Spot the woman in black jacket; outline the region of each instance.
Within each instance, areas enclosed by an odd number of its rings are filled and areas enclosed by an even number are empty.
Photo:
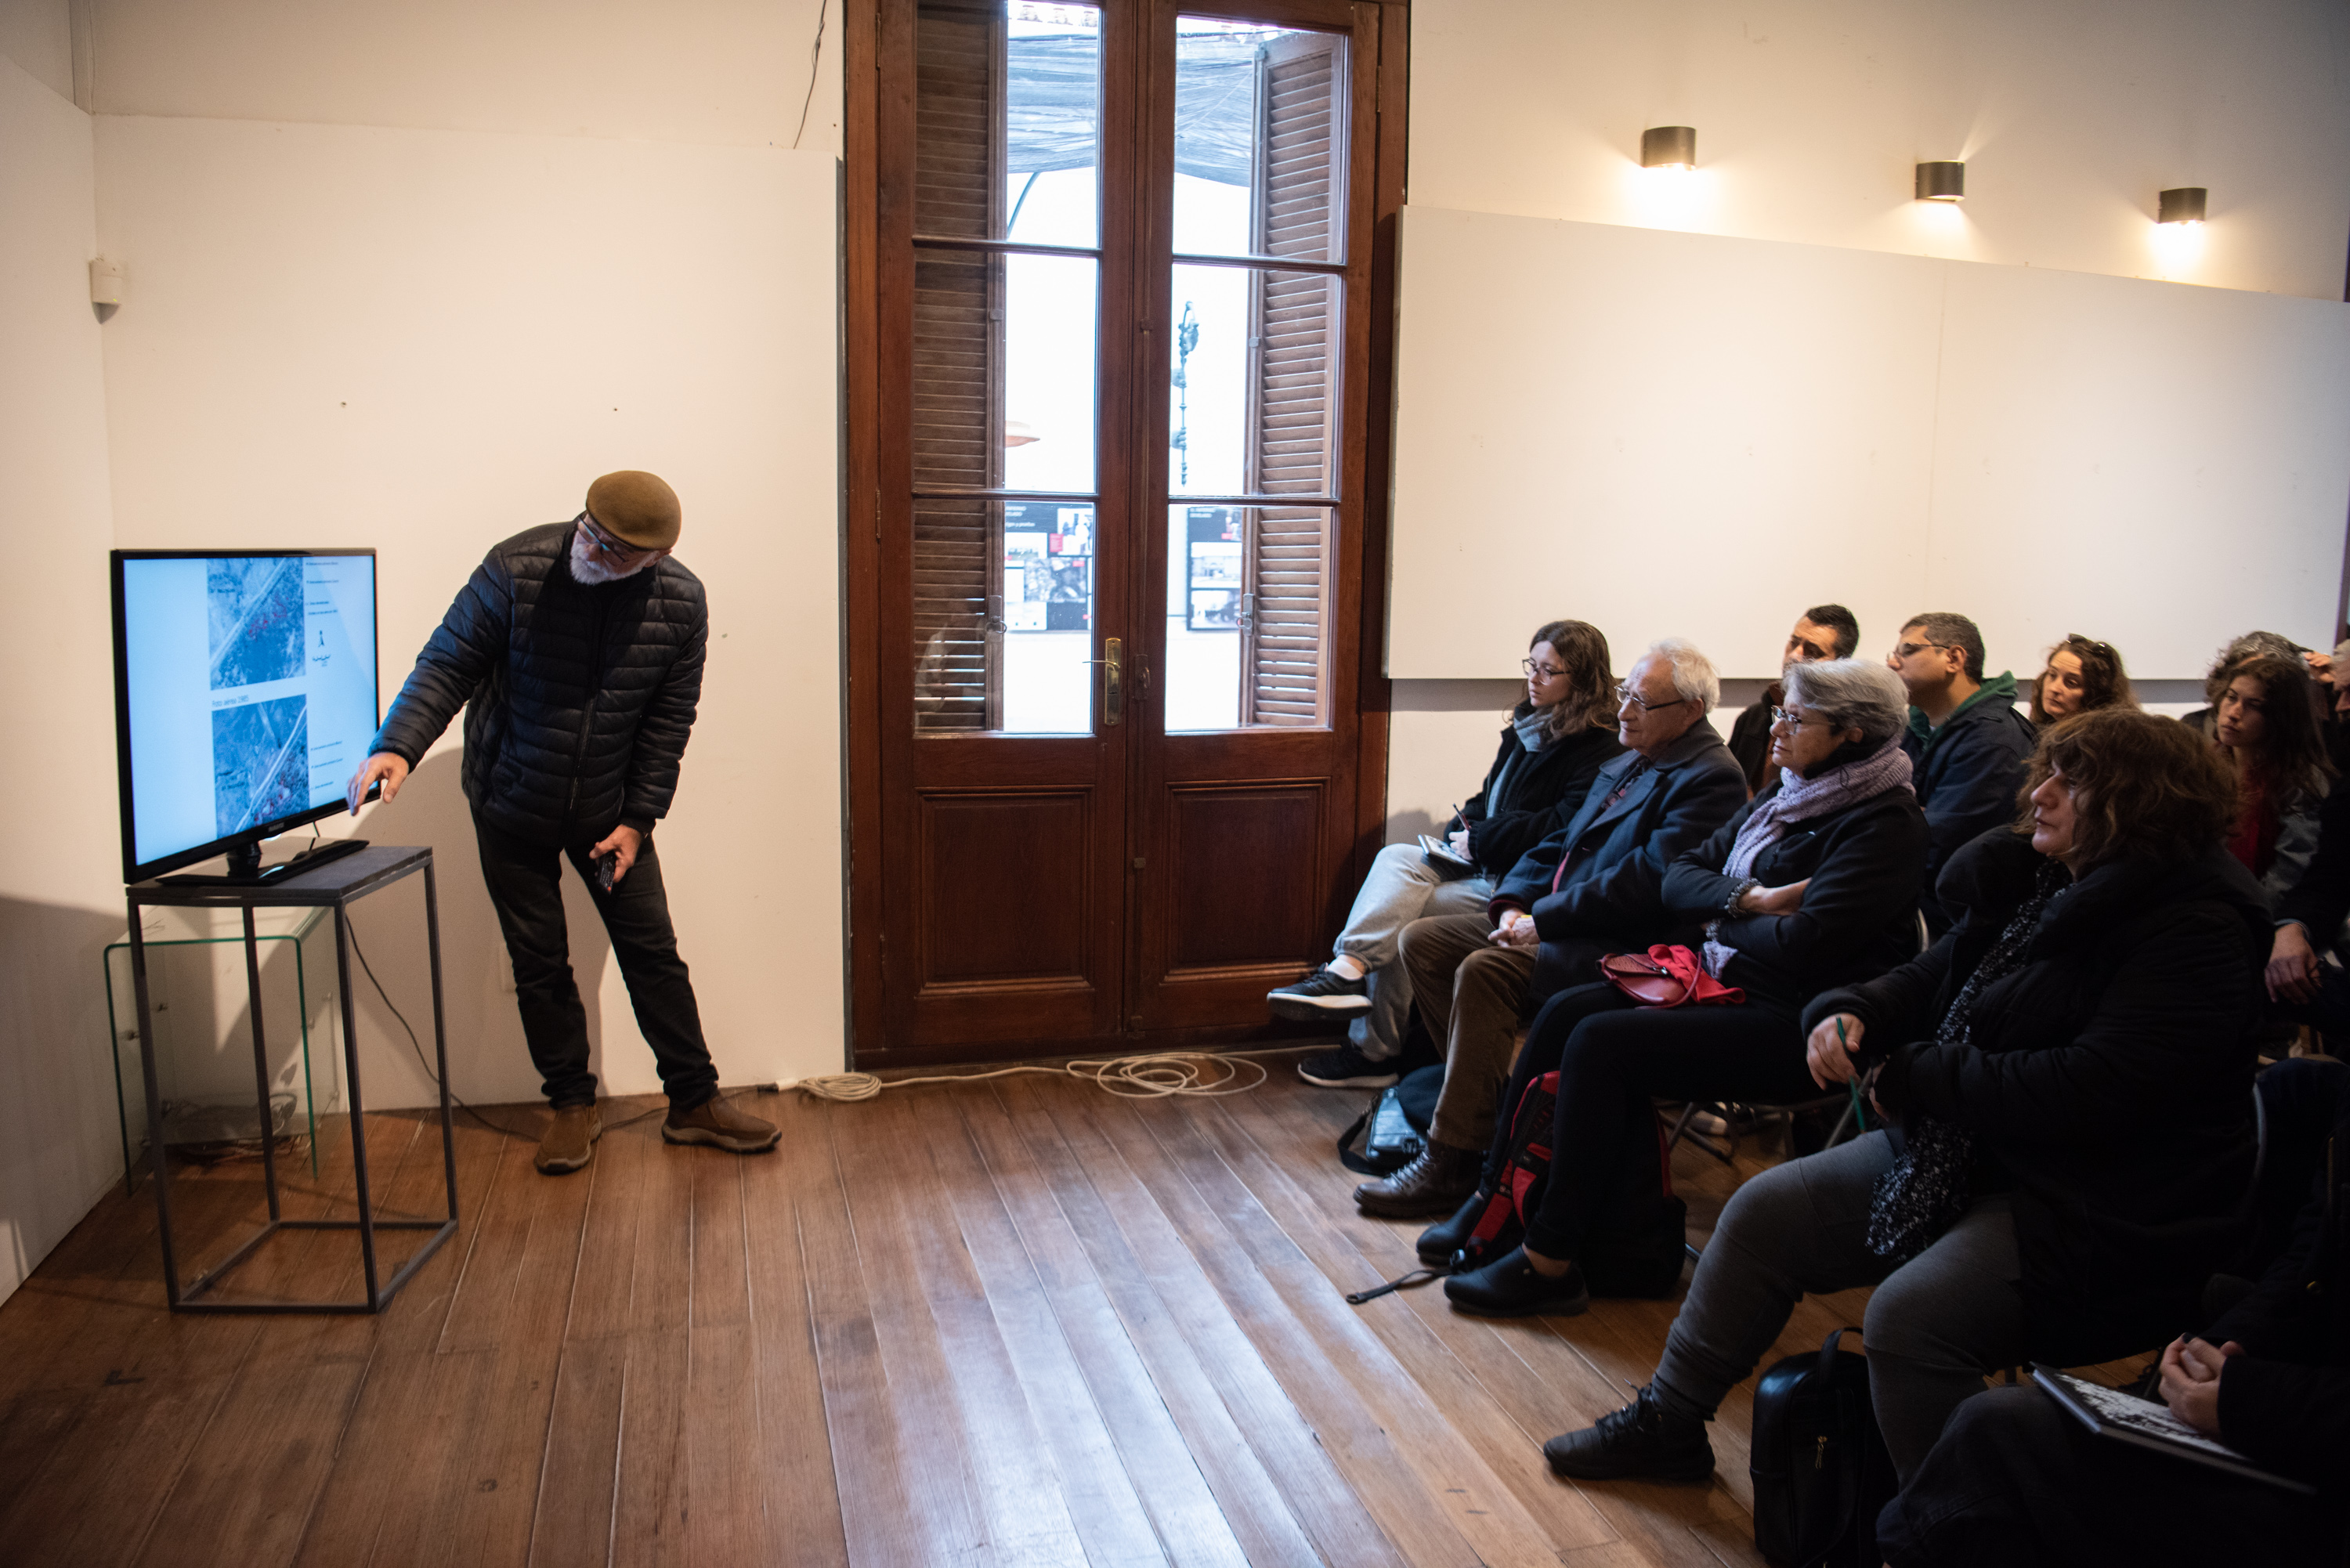
[[[2043,736],[2028,784],[2030,837],[2002,827],[1963,846],[1939,884],[1961,918],[1929,950],[1887,975],[1815,998],[1806,1012],[1812,1068],[1823,1087],[1848,1082],[1897,1126],[1757,1176],[1734,1194],[1705,1253],[1653,1379],[1635,1405],[1545,1445],[1555,1469],[1581,1478],[1704,1474],[1712,1465],[1703,1423],[1773,1342],[1803,1293],[1875,1285],[1864,1326],[1877,1426],[1905,1482],[1986,1371],[2032,1359],[2074,1366],[2149,1349],[2195,1320],[2202,1282],[2228,1261],[2247,1219],[2252,1156],[2251,1083],[2268,918],[2259,888],[2220,844],[2234,814],[2234,780],[2194,732],[2169,720],[2108,707],[2062,722]]]
[[[2272,1066],[2261,1086],[2271,1113],[2263,1189],[2284,1161],[2312,1170],[2287,1243],[2253,1289],[2198,1335],[2172,1341],[2161,1358],[2161,1395],[2178,1418],[2269,1470],[2318,1488],[2315,1498],[2100,1438],[2031,1386],[1992,1390],[1960,1406],[1904,1491],[1879,1517],[1877,1542],[1895,1568],[1951,1568],[1988,1563],[2031,1568],[2112,1561],[2148,1568],[2256,1561],[2265,1568],[2340,1565],[2350,1502],[2341,1480],[2350,1469],[2350,1251],[2343,1231],[2350,1210],[2350,1069],[2318,1057]],[[2304,1125],[2311,1111],[2333,1111],[2314,1130]]]
[[[1497,1315],[1580,1311],[1589,1293],[1575,1262],[1611,1216],[1654,1208],[1663,1184],[1652,1098],[1781,1102],[1814,1098],[1798,1016],[1806,1000],[1826,988],[1875,977],[1915,951],[1917,896],[1927,843],[1924,817],[1909,786],[1910,762],[1899,743],[1908,702],[1899,678],[1877,661],[1848,659],[1798,665],[1787,671],[1786,702],[1774,717],[1772,754],[1779,776],[1706,843],[1678,859],[1662,878],[1659,920],[1686,922],[1711,978],[1743,993],[1738,1002],[1644,1010],[1609,984],[1594,982],[1558,992],[1535,1018],[1503,1105],[1514,1107],[1541,1075],[1558,1071],[1550,1178],[1520,1248],[1445,1282],[1448,1296],[1462,1308]],[[1503,1175],[1513,1119],[1505,1113],[1478,1196],[1420,1240],[1422,1255],[1435,1257],[1461,1245]],[[1679,1275],[1678,1231],[1665,1250],[1666,1272],[1649,1289],[1668,1289]]]
[[[1267,992],[1274,1016],[1306,1021],[1352,1020],[1346,1045],[1299,1063],[1300,1077],[1323,1087],[1383,1086],[1396,1081],[1395,1063],[1411,1014],[1411,978],[1397,959],[1401,929],[1422,916],[1485,909],[1495,885],[1527,848],[1571,818],[1600,767],[1618,753],[1609,646],[1597,628],[1579,621],[1553,621],[1535,630],[1525,660],[1526,694],[1502,732],[1501,749],[1480,790],[1462,805],[1448,836],[1450,855],[1427,854],[1416,844],[1389,845],[1377,856],[1334,945],[1334,960],[1311,975]]]

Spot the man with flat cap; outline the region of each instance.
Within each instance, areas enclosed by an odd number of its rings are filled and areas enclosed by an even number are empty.
[[[663,1138],[747,1153],[773,1147],[778,1131],[721,1098],[686,966],[678,954],[651,832],[670,805],[697,706],[706,650],[707,614],[702,582],[670,556],[681,530],[681,508],[671,486],[651,473],[624,470],[596,480],[577,519],[526,530],[491,549],[426,645],[347,794],[353,813],[378,779],[388,801],[463,704],[465,708],[463,788],[473,810],[484,877],[509,949],[525,1035],[554,1113],[536,1158],[542,1173],[584,1168],[601,1132],[582,1003],[568,958],[559,863],[568,857],[602,919],[670,1102]]]

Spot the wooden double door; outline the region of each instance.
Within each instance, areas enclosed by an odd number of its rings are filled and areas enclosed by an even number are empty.
[[[1368,473],[1384,473],[1383,261],[1383,128],[1400,154],[1401,26],[1380,4],[874,0],[868,59],[851,56],[848,265],[853,1025],[859,1062],[958,1059],[1272,1037],[1263,993],[1324,956],[1382,815],[1384,687],[1366,667],[1366,576],[1381,560]]]

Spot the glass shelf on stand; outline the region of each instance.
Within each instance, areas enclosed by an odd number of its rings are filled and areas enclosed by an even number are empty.
[[[232,908],[147,906],[140,909],[155,1019],[166,1139],[193,1158],[240,1157],[264,1135],[255,1095],[241,910]],[[324,906],[255,909],[269,1064],[271,1137],[302,1137],[313,1177],[318,1170],[317,1119],[345,1109],[338,1000],[335,992],[333,912]],[[102,961],[127,1189],[150,1171],[148,1119],[127,935],[105,948]],[[307,951],[314,938],[324,950]]]

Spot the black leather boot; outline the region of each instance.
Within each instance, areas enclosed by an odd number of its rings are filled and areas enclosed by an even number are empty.
[[[1382,1218],[1408,1218],[1442,1214],[1451,1211],[1477,1189],[1482,1172],[1482,1151],[1458,1148],[1430,1139],[1419,1155],[1399,1169],[1384,1178],[1358,1185],[1354,1195],[1361,1211]]]
[[[1456,1252],[1467,1244],[1471,1231],[1495,1194],[1481,1184],[1451,1216],[1425,1230],[1418,1239],[1416,1251],[1421,1263],[1428,1268],[1448,1267]]]

